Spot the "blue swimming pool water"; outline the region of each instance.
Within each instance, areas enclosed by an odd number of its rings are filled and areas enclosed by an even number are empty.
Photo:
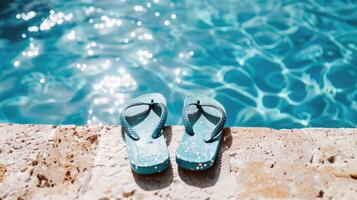
[[[121,105],[130,98],[149,92],[160,92],[166,96],[169,109],[168,124],[180,123],[181,109],[185,95],[192,92],[204,94],[217,98],[227,109],[229,126],[264,126],[276,128],[319,127],[357,127],[357,1],[341,0],[268,1],[256,0],[208,0],[204,1],[188,0],[179,1],[157,0],[134,1],[124,0],[73,0],[69,1],[37,0],[28,1],[1,0],[0,8],[0,122],[74,124],[117,124]]]

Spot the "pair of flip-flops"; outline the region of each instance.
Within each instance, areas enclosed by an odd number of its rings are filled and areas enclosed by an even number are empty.
[[[125,138],[128,149],[128,155],[131,166],[134,171],[139,174],[151,174],[158,173],[164,170],[168,167],[170,162],[169,153],[164,136],[163,130],[167,117],[166,99],[160,94],[156,93],[150,93],[131,100],[124,106],[120,116],[120,120],[125,133]],[[197,95],[188,95],[185,100],[182,115],[182,120],[185,127],[185,131],[176,152],[176,161],[179,166],[185,169],[192,170],[204,170],[210,168],[213,164],[216,158],[226,118],[225,109],[219,102],[209,97]]]

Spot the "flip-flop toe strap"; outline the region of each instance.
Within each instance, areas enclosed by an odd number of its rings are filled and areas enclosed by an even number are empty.
[[[160,119],[159,123],[155,129],[152,135],[153,138],[156,138],[160,136],[163,129],[165,125],[165,123],[167,119],[167,108],[164,104],[160,103],[156,103],[156,105],[159,105],[161,109]]]
[[[210,135],[209,135],[205,138],[205,142],[211,142],[213,141],[221,134],[225,124],[226,120],[226,115],[224,110],[220,107],[216,105],[212,104],[201,104],[198,102],[196,103],[191,103],[187,105],[186,106],[183,110],[182,119],[183,117],[183,125],[184,123],[186,133],[192,136],[194,133],[193,126],[188,117],[188,113],[187,111],[189,107],[194,105],[198,107],[198,109],[202,109],[202,107],[211,107],[217,109],[220,113],[221,114],[219,122],[218,122],[213,130]]]
[[[148,105],[149,107],[149,109],[153,109],[153,106],[158,105],[161,109],[160,120],[154,131],[152,135],[153,138],[157,138],[161,133],[161,132],[164,127],[167,117],[167,109],[165,105],[161,103],[157,103],[152,101],[151,103],[139,102],[135,102],[124,107],[120,116],[120,120],[123,128],[126,134],[134,140],[139,140],[140,138],[138,134],[136,132],[128,122],[126,119],[125,115],[125,111],[130,108],[133,107],[143,105]]]

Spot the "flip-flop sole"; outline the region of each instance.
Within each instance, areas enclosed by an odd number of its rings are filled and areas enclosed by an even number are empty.
[[[138,134],[140,138],[139,140],[135,140],[126,134],[125,135],[125,139],[127,144],[129,161],[130,161],[131,167],[136,173],[141,174],[151,174],[158,173],[166,169],[169,165],[169,153],[166,144],[165,138],[163,134],[156,138],[152,138],[152,134],[155,128],[160,120],[160,112],[159,108],[149,109],[148,105],[141,105],[139,106],[135,106],[128,109],[124,113],[128,122],[132,125],[133,130]],[[128,104],[136,102],[144,102],[149,103],[152,101],[166,105],[166,101],[164,97],[160,94],[156,93],[151,93],[136,98],[129,101]]]
[[[221,115],[218,110],[210,107],[205,107],[203,108],[205,115],[198,113],[198,109],[194,106],[190,106],[188,109],[189,119],[193,125],[194,135],[192,136],[186,133],[184,133],[182,137],[178,148],[176,152],[176,161],[178,165],[182,168],[190,170],[198,171],[205,170],[209,169],[213,164],[217,156],[218,151],[220,143],[221,135],[217,137],[214,141],[210,142],[205,142],[205,138],[214,130],[215,124]],[[213,104],[219,106],[225,112],[224,106],[214,99],[208,97],[197,95],[191,95],[185,98],[184,109],[188,104],[195,103],[200,100],[200,104]]]

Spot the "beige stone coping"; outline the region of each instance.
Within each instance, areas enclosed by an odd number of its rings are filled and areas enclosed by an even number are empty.
[[[167,141],[171,154],[171,165],[169,169],[159,175],[141,176],[132,172],[128,162],[126,146],[121,133],[121,128],[117,126],[64,126],[0,124],[0,199],[137,199],[301,199],[328,198],[339,199],[357,199],[357,129],[330,129],[316,128],[285,130],[277,130],[266,128],[225,128],[224,135],[219,156],[213,168],[204,172],[192,172],[183,170],[177,167],[175,160],[175,150],[184,129],[180,126],[166,127]]]

